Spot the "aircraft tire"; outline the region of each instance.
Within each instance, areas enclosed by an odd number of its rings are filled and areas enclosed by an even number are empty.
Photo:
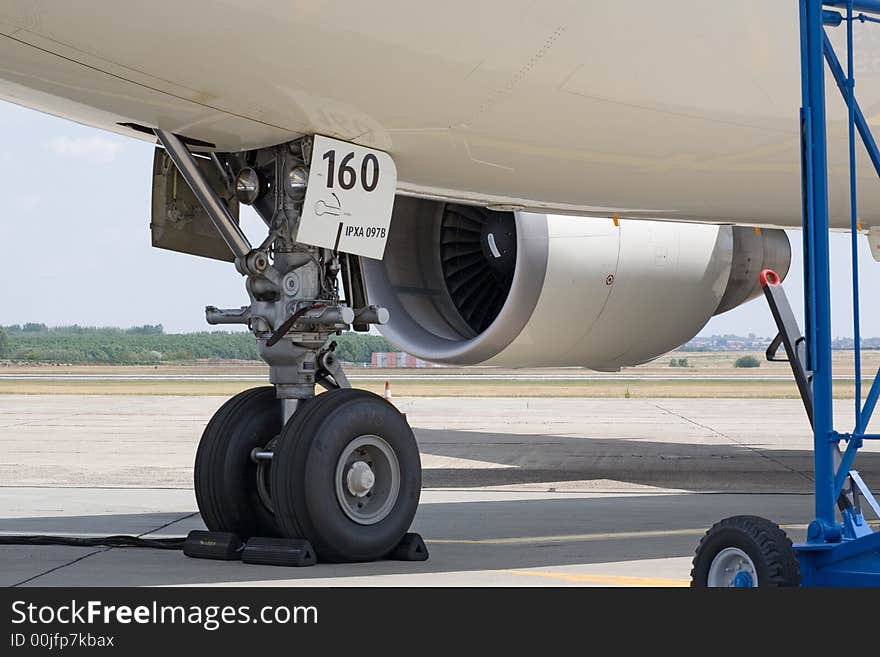
[[[205,428],[197,450],[194,469],[194,485],[197,502],[205,525],[212,531],[232,532],[245,541],[252,536],[273,537],[281,535],[273,514],[261,498],[258,486],[258,477],[262,474],[259,466],[250,459],[253,448],[263,448],[281,432],[282,409],[272,385],[247,390],[229,399],[215,414]]]
[[[421,466],[417,443],[404,415],[385,399],[364,390],[336,389],[320,395],[286,424],[276,445],[270,474],[276,517],[283,536],[308,539],[322,562],[352,562],[371,561],[384,557],[400,543],[410,526],[417,509],[421,486]]]

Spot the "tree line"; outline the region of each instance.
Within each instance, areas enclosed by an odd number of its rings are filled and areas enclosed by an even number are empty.
[[[210,359],[259,361],[256,342],[248,331],[211,331],[188,333],[166,334],[161,324],[137,326],[129,328],[68,326],[52,327],[36,323],[0,327],[0,359],[16,361],[81,364],[152,364]],[[397,350],[388,341],[379,336],[355,333],[344,333],[331,339],[337,343],[336,352],[340,359],[350,362],[369,362],[373,352]]]

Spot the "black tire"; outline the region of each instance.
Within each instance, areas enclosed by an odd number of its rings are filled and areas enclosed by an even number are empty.
[[[795,587],[800,585],[799,563],[790,539],[778,525],[764,518],[753,516],[734,516],[718,522],[708,530],[701,540],[695,553],[691,575],[693,588],[705,588],[709,586],[709,572],[714,559],[724,548],[737,548],[748,555],[752,562],[756,571],[758,587]]]
[[[228,400],[213,416],[204,431],[197,451],[194,469],[195,494],[202,519],[209,530],[231,532],[246,540],[252,536],[269,537],[281,536],[278,526],[272,513],[261,500],[257,485],[258,466],[249,457],[254,448],[263,447],[280,433],[282,416],[281,403],[276,397],[274,387],[268,386],[244,391]]]
[[[319,559],[326,562],[352,562],[371,561],[384,557],[399,544],[410,527],[418,505],[421,487],[421,465],[417,444],[405,417],[383,398],[363,390],[337,389],[321,394],[287,423],[275,448],[271,472],[271,484],[277,521],[284,536],[304,538],[310,541]],[[373,524],[359,524],[346,515],[338,498],[336,484],[338,461],[353,440],[366,435],[379,436],[392,449],[399,465],[399,489],[396,500],[387,515]]]

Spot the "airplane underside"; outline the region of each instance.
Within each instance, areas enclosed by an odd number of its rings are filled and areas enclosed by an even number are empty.
[[[390,153],[397,163],[400,194],[486,207],[566,214],[780,227],[800,227],[797,19],[794,3],[677,1],[654,7],[636,0],[612,3],[515,1],[419,3],[397,0],[377,6],[357,2],[303,3],[156,0],[148,11],[129,18],[123,5],[111,1],[3,0],[0,4],[0,98],[131,137],[152,140],[155,127],[183,136],[206,151],[241,152],[320,134]],[[844,230],[848,225],[846,151],[830,151],[831,226]],[[880,224],[878,186],[864,185],[863,229]],[[862,106],[870,118],[880,106],[875,84],[863,89]],[[845,130],[845,106],[828,105],[832,132]],[[873,178],[867,157],[860,152],[861,177]]]
[[[718,20],[741,28],[744,43],[764,43],[740,18],[748,11],[790,13],[758,1],[718,4],[722,16],[706,17],[695,2],[676,2],[625,36],[610,29],[629,3],[441,3],[433,24],[407,3],[331,3],[283,9],[284,3],[158,2],[129,26],[120,24],[118,4],[100,0],[78,3],[0,1],[0,98],[118,133],[161,143],[154,160],[151,238],[155,246],[231,262],[245,279],[250,305],[234,309],[206,308],[207,323],[247,325],[270,369],[270,386],[247,391],[226,402],[205,428],[195,463],[195,491],[207,528],[239,535],[306,538],[323,561],[366,561],[381,558],[399,546],[416,512],[421,484],[419,452],[406,418],[383,398],[349,387],[332,338],[340,330],[378,328],[409,353],[442,363],[574,366],[610,370],[651,360],[689,340],[714,316],[761,294],[756,273],[768,267],[787,274],[791,253],[782,227],[800,225],[799,140],[791,86],[774,84],[799,62],[787,56],[784,37],[750,59],[734,58],[711,39]],[[265,241],[252,245],[236,223],[240,204],[251,205],[266,225]],[[690,25],[671,56],[657,58],[656,45],[680,25]],[[865,229],[874,224],[876,202],[863,215]],[[657,77],[663,71],[687,71],[686,79]],[[705,21],[696,41],[693,20]]]

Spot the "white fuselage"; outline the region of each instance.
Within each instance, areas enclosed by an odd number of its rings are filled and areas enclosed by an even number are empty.
[[[148,3],[100,0],[0,0],[0,98],[109,130],[149,139],[119,123],[161,128],[232,151],[280,143],[304,134],[320,133],[388,151],[396,159],[401,193],[490,205],[507,205],[562,213],[781,226],[800,226],[798,3],[794,0],[671,0],[663,3],[634,0],[473,0],[356,2],[351,0],[152,0]],[[831,221],[836,228],[849,226],[843,102],[829,82],[830,135],[839,145],[831,149]],[[871,123],[880,109],[880,87],[871,45],[880,42],[880,29],[859,25],[860,102]],[[864,226],[880,225],[880,189],[873,173],[863,166],[861,218]]]

